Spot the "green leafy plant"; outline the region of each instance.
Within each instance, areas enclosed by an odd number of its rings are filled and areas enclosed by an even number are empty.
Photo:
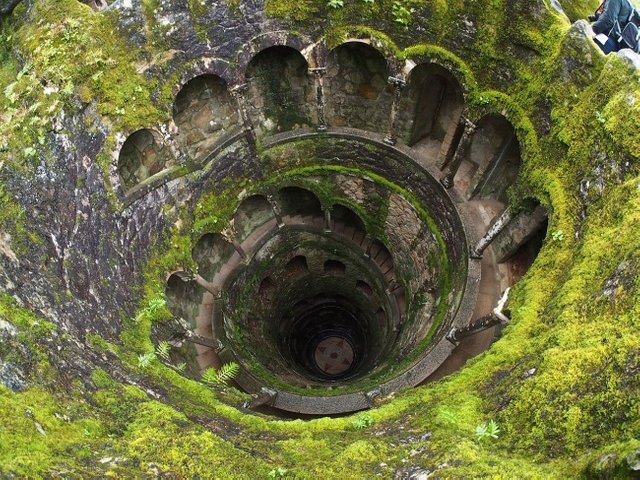
[[[361,414],[354,418],[351,423],[352,427],[357,430],[361,430],[371,426],[374,422],[373,417],[368,414]]]
[[[240,371],[240,367],[237,363],[233,362],[229,362],[224,364],[219,370],[213,368],[209,368],[204,371],[201,378],[205,383],[216,384],[222,384],[227,383],[237,376]]]
[[[394,0],[392,7],[392,11],[391,11],[394,22],[398,23],[406,27],[408,26],[411,20],[412,15],[410,10],[405,7],[400,1]]]
[[[268,474],[268,478],[271,479],[275,479],[284,478],[288,471],[286,468],[282,467],[278,467],[278,468],[271,470]]]
[[[167,341],[161,341],[156,347],[156,355],[161,358],[168,360],[170,354],[171,348],[171,344]]]
[[[555,241],[562,242],[565,238],[565,233],[561,230],[557,230],[553,232],[552,233],[552,239]]]
[[[344,1],[342,0],[329,0],[327,4],[330,7],[335,9],[342,8],[344,5]]]
[[[163,298],[153,298],[149,303],[140,313],[136,318],[136,322],[140,322],[144,318],[153,318],[161,309],[165,307],[167,301]]]
[[[179,372],[184,372],[186,369],[186,364],[185,362],[181,362],[174,366],[174,368]]]
[[[475,432],[478,443],[479,442],[485,439],[497,439],[500,431],[497,423],[493,420],[489,421],[491,422],[481,424],[476,427]]]
[[[439,417],[447,423],[451,425],[456,425],[458,422],[458,416],[452,411],[448,409],[442,409],[439,413]]]
[[[152,361],[156,358],[156,354],[153,352],[148,352],[150,353],[142,354],[138,355],[138,366],[143,369],[148,367]]]

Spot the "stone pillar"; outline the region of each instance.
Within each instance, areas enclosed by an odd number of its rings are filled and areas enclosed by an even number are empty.
[[[275,400],[277,395],[277,391],[262,387],[259,393],[252,395],[252,400],[248,401],[243,404],[244,408],[253,409],[257,408],[264,405],[272,405]]]
[[[163,138],[163,142],[169,149],[179,165],[185,165],[190,163],[191,159],[188,154],[183,151],[182,150],[173,136],[172,132],[178,129],[172,119],[169,125],[163,125],[160,127],[160,131]]]
[[[493,224],[472,250],[470,253],[471,258],[480,259],[484,251],[513,218],[512,208],[509,205],[505,210]]]
[[[332,231],[331,226],[331,213],[329,209],[325,209],[324,212],[324,229],[325,233],[329,233]]]
[[[390,145],[395,145],[397,140],[396,127],[397,117],[402,91],[406,85],[406,82],[402,79],[390,76],[388,79],[388,83],[393,86],[394,90],[393,100],[391,108],[387,133],[384,142]]]
[[[470,323],[468,326],[460,328],[453,327],[446,337],[446,339],[455,345],[458,345],[462,339],[466,338],[498,325],[508,325],[509,319],[503,312],[504,307],[508,298],[510,288],[507,288],[490,314],[484,316]]]
[[[309,68],[310,73],[314,74],[315,78],[316,96],[316,101],[318,121],[317,130],[321,132],[326,131],[327,128],[325,116],[325,106],[324,83],[324,76],[326,73],[326,67]]]
[[[214,286],[201,276],[198,274],[194,274],[194,281],[200,286],[210,293],[215,297],[219,295],[219,289],[215,288]]]
[[[284,221],[283,221],[281,212],[278,204],[273,195],[269,194],[266,196],[274,214],[274,216],[276,220],[278,227],[281,228],[284,226]]]
[[[231,94],[237,102],[237,111],[245,132],[247,140],[251,148],[255,150],[256,140],[255,131],[248,114],[247,110],[245,94],[248,87],[247,83],[234,86],[229,90]]]
[[[237,239],[235,231],[231,227],[221,232],[221,234],[225,240],[232,244],[234,248],[239,255],[243,261],[247,261],[248,257],[246,253]]]
[[[216,351],[216,353],[220,351],[224,348],[223,344],[218,340],[214,338],[205,337],[189,331],[186,335],[185,338],[186,341],[199,345],[210,348]]]
[[[476,129],[476,125],[466,118],[462,118],[462,122],[464,122],[464,130],[461,137],[452,159],[446,167],[445,174],[440,181],[445,188],[451,188],[453,185],[455,176],[461,164],[463,159],[471,144],[471,141]]]

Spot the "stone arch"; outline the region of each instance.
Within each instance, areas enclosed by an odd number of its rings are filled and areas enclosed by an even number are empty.
[[[165,294],[167,301],[167,308],[175,317],[182,318],[187,321],[195,328],[195,320],[198,315],[198,307],[202,298],[202,289],[194,282],[188,280],[189,275],[184,272],[175,272],[169,276],[166,283]]]
[[[317,217],[323,216],[323,212],[321,203],[318,197],[311,191],[300,187],[290,186],[279,190],[277,198],[281,213],[286,216]]]
[[[403,74],[406,78],[410,77],[413,70],[423,64],[428,64],[437,65],[450,74],[455,80],[460,87],[465,103],[469,96],[476,95],[477,83],[472,71],[464,61],[452,53],[435,46],[422,44],[414,47],[410,47],[403,52],[407,58],[402,69]]]
[[[346,272],[346,265],[342,262],[333,259],[329,259],[324,262],[323,266],[323,270],[325,274],[333,275],[338,276],[344,276]]]
[[[159,132],[148,129],[141,129],[133,133],[126,139],[121,148],[118,157],[118,172],[123,189],[126,191],[143,182],[152,176],[174,165],[175,160],[169,148],[165,146],[162,136]]]
[[[390,76],[404,77],[403,70],[403,62],[398,59],[397,54],[398,48],[384,33],[370,29],[366,29],[366,32],[355,30],[348,33],[348,38],[341,43],[359,42],[370,46],[382,54],[385,58],[387,62]]]
[[[451,143],[456,133],[464,107],[463,89],[455,77],[446,68],[434,63],[423,63],[412,69],[408,81],[406,89],[400,108],[399,128],[400,134],[410,146],[417,146],[428,151],[431,158],[436,158],[443,145]]]
[[[187,83],[197,77],[205,75],[211,75],[219,77],[228,85],[233,85],[236,81],[235,73],[231,69],[228,62],[222,59],[218,58],[201,57],[194,63],[189,65],[185,65],[179,82],[175,84],[172,92],[174,99],[183,88]]]
[[[211,281],[224,264],[227,262],[236,251],[232,243],[228,242],[220,233],[207,233],[200,238],[192,251],[192,257],[198,266],[198,273],[207,280]]]
[[[237,63],[236,77],[234,83],[240,84],[244,82],[244,78],[247,67],[254,57],[260,52],[274,46],[285,46],[296,50],[302,54],[306,62],[311,66],[315,66],[311,54],[311,49],[307,48],[312,42],[307,38],[283,30],[263,33],[254,37],[245,44],[237,54]]]
[[[340,227],[344,228],[348,227],[366,236],[367,230],[366,225],[360,216],[352,209],[339,203],[335,203],[331,208],[331,219],[333,223],[333,228],[340,231]]]
[[[204,157],[220,139],[227,135],[239,125],[238,114],[233,100],[228,90],[225,80],[216,75],[205,74],[193,78],[186,83],[175,97],[173,108],[173,117],[177,130],[175,138],[178,143],[191,157],[196,159]]]
[[[388,85],[389,71],[388,61],[382,53],[367,43],[360,41],[351,41],[334,48],[328,55],[326,67],[325,84],[326,117],[328,125],[341,127],[345,126],[364,129],[386,134],[393,98],[392,88]]]
[[[275,214],[270,203],[264,195],[253,195],[244,199],[238,207],[233,217],[233,224],[237,239],[241,244],[255,230],[259,227],[270,221],[275,220]]]
[[[285,274],[292,277],[296,277],[304,275],[309,272],[309,268],[308,264],[307,259],[304,255],[296,255],[288,261],[284,268]]]
[[[247,66],[245,73],[247,87],[246,98],[248,115],[258,135],[293,129],[312,125],[312,117],[315,112],[314,95],[314,80],[308,73],[309,66],[307,60],[299,51],[289,46],[275,45],[260,51],[251,60]]]
[[[490,114],[481,118],[476,124],[476,128],[472,140],[461,165],[456,175],[456,181],[469,184],[466,190],[466,197],[493,198],[506,202],[506,189],[516,180],[521,164],[521,156],[520,147],[514,127],[504,116],[497,114]]]

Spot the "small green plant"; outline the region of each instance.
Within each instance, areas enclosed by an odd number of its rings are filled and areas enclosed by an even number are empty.
[[[411,20],[412,15],[410,10],[405,7],[399,0],[394,0],[392,7],[392,11],[391,11],[394,22],[398,23],[406,27],[408,26]]]
[[[138,355],[138,366],[143,369],[148,367],[152,361],[156,358],[156,354],[153,352],[148,352],[150,353],[142,354]]]
[[[415,299],[416,305],[419,307],[423,307],[431,303],[431,299],[428,295],[423,292],[420,292],[416,294]]]
[[[344,5],[344,1],[342,0],[329,0],[327,4],[330,7],[335,9],[342,8]]]
[[[240,367],[237,363],[233,362],[229,362],[224,364],[219,370],[213,368],[209,368],[204,371],[201,378],[205,383],[214,384],[222,384],[227,383],[236,377],[240,371]]]
[[[161,358],[167,360],[169,359],[170,352],[171,350],[171,346],[169,342],[167,341],[161,341],[156,347],[156,355]]]
[[[565,233],[561,230],[560,229],[553,232],[552,233],[552,239],[555,241],[562,242],[565,238]]]
[[[458,422],[458,416],[453,412],[452,411],[447,409],[444,409],[439,412],[439,416],[447,423],[451,425],[456,425]]]
[[[478,443],[484,439],[497,439],[500,431],[497,424],[493,419],[488,423],[483,423],[477,426],[475,431]]]
[[[354,418],[351,423],[352,427],[357,430],[361,430],[371,426],[374,422],[373,417],[368,414],[361,414]]]
[[[149,303],[140,313],[136,318],[136,322],[140,322],[144,318],[153,318],[166,304],[166,300],[163,298],[153,298]]]
[[[268,478],[271,479],[277,479],[284,478],[288,471],[286,468],[282,467],[278,467],[278,468],[271,470],[268,474]]]

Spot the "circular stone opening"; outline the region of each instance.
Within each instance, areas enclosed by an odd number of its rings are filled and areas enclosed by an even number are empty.
[[[242,367],[236,381],[242,388],[275,408],[301,413],[332,414],[369,408],[373,397],[419,383],[438,368],[454,348],[446,336],[453,324],[469,322],[468,292],[475,296],[475,284],[469,280],[465,237],[457,210],[437,182],[420,170],[406,177],[417,182],[413,191],[407,191],[371,172],[317,168],[300,175],[285,176],[261,190],[248,193],[239,204],[226,230],[203,235],[193,251],[203,292],[202,302],[197,308],[197,332],[211,332],[217,351],[208,350],[197,358],[202,368],[212,363],[205,355],[215,354],[218,364],[233,361]]]
[[[289,355],[300,372],[318,380],[336,381],[345,379],[356,373],[368,347],[368,341],[363,324],[367,321],[361,312],[345,297],[320,295],[308,301],[303,302],[294,308],[288,332],[283,336],[281,346],[285,355]]]
[[[229,286],[230,295],[225,311],[231,331],[242,334],[229,337],[231,347],[244,359],[248,355],[279,383],[306,388],[346,385],[355,382],[373,372],[384,355],[394,347],[395,327],[399,322],[398,300],[390,293],[391,281],[395,281],[390,254],[372,239],[359,245],[312,223],[290,224],[271,233],[247,267]],[[259,274],[262,281],[253,280]],[[260,375],[260,368],[252,370]]]

